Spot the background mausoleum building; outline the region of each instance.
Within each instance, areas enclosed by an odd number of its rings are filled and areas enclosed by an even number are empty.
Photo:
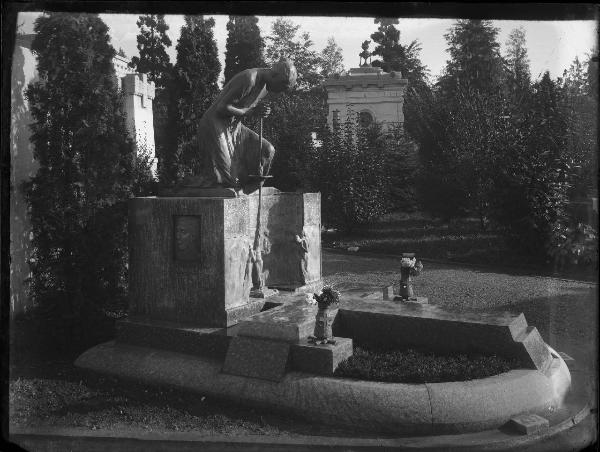
[[[359,123],[365,126],[374,121],[383,123],[385,128],[396,124],[402,127],[404,122],[403,103],[408,81],[402,78],[400,71],[388,73],[377,67],[351,68],[345,75],[336,75],[326,80],[325,85],[328,95],[328,123],[333,126],[337,122],[342,125],[347,119],[349,114],[357,114],[359,118]]]

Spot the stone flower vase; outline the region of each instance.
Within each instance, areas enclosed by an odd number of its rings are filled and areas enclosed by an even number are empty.
[[[317,341],[323,341],[331,340],[333,338],[332,325],[335,318],[335,312],[338,306],[328,305],[325,303],[318,303],[318,311],[316,317],[315,326],[313,335]]]
[[[406,300],[414,297],[414,294],[412,284],[411,268],[407,267],[401,267],[400,293],[400,297]]]

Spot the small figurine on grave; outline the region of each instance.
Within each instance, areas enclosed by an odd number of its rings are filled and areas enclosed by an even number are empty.
[[[318,305],[318,309],[313,336],[308,337],[309,342],[319,345],[324,344],[335,344],[336,342],[333,338],[332,325],[335,318],[334,311],[339,307],[340,297],[340,292],[329,286],[324,286],[320,294],[314,294],[313,296]]]
[[[416,260],[414,253],[404,253],[403,252],[401,262],[400,296],[399,298],[403,301],[417,301],[417,297],[415,297],[412,285],[412,277],[417,276],[422,272],[423,266],[421,262]]]

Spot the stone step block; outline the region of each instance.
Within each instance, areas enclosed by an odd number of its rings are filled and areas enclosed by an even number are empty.
[[[351,338],[334,337],[335,343],[322,344],[316,345],[305,340],[298,344],[291,345],[291,368],[298,371],[322,375],[332,375],[340,363],[344,360],[353,355],[353,342]]]
[[[303,295],[296,295],[296,302],[282,305],[282,306],[260,313],[245,321],[239,323],[238,335],[243,336],[261,338],[287,342],[292,343],[298,343],[314,333],[315,320],[318,309],[316,305],[310,305],[302,301]]]
[[[508,427],[522,434],[529,435],[539,433],[549,428],[549,420],[536,414],[522,414],[512,418],[508,423]]]
[[[274,381],[280,381],[284,376],[288,366],[290,351],[290,344],[286,342],[266,340],[255,338],[237,336],[232,338],[229,347],[222,370],[223,373],[228,374]]]

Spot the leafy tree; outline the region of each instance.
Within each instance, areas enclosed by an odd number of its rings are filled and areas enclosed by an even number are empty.
[[[588,58],[588,68],[587,72],[589,95],[595,98],[596,101],[598,101],[598,82],[599,84],[598,75],[598,64],[599,58],[597,49],[592,51]]]
[[[31,217],[34,250],[32,262],[31,295],[40,310],[69,325],[85,325],[110,302],[124,302],[126,289],[127,225],[127,200],[139,189],[143,174],[148,178],[147,165],[144,170],[137,161],[132,140],[128,138],[121,98],[115,86],[112,59],[115,55],[105,23],[95,14],[48,13],[36,19],[32,49],[37,57],[38,81],[29,85],[26,93],[34,120],[31,139],[35,149],[34,154],[40,169],[24,187]]]
[[[508,75],[507,79],[509,91],[514,99],[519,103],[525,101],[530,93],[531,78],[529,66],[529,60],[526,47],[526,36],[523,27],[520,27],[511,31],[508,38],[507,44],[507,54],[506,58],[507,70]]]
[[[339,74],[344,71],[342,50],[333,37],[329,37],[326,46],[321,53],[321,75],[325,78],[329,77],[334,74]]]
[[[570,166],[563,151],[565,143],[565,117],[559,107],[560,95],[558,84],[546,72],[540,81],[534,84],[530,112],[524,115],[509,109],[504,118],[509,137],[497,146],[494,168],[494,181],[492,193],[493,205],[492,214],[493,218],[509,241],[520,253],[536,258],[542,261],[552,254],[552,246],[561,224],[568,221],[568,198]]]
[[[387,139],[380,124],[373,124],[369,127],[360,127],[355,119],[356,115],[350,114],[345,124],[333,130],[324,126],[319,133],[322,145],[311,150],[310,169],[306,175],[311,190],[322,192],[322,206],[323,222],[328,225],[339,227],[349,231],[363,224],[367,224],[388,211],[390,207],[392,178],[389,169],[389,158],[393,153],[394,141]]]
[[[598,144],[597,143],[597,127],[598,109],[597,82],[589,78],[590,68],[593,64],[591,58],[586,62],[582,63],[576,57],[567,72],[566,70],[560,87],[561,93],[560,106],[565,117],[566,126],[564,130],[566,137],[566,145],[564,149],[574,170],[571,196],[578,198],[586,197],[587,193],[596,189]]]
[[[271,36],[267,37],[266,59],[269,64],[273,64],[283,57],[291,57],[298,72],[297,88],[291,92],[276,96],[270,96],[266,99],[270,104],[273,113],[264,121],[264,136],[272,143],[276,150],[271,172],[274,177],[271,183],[280,189],[292,191],[305,186],[309,152],[313,144],[312,135],[327,119],[326,90],[319,84],[323,77],[320,72],[321,56],[312,48],[313,44],[308,33],[302,33],[298,38],[299,26],[288,20],[280,18],[273,23]],[[258,130],[258,118],[252,117],[244,120],[253,130]]]
[[[559,80],[553,81],[547,71],[540,81],[534,84],[530,108],[525,114],[507,108],[499,125],[493,128],[495,133],[491,141],[494,145],[490,167],[493,168],[491,190],[491,216],[519,252],[542,260],[551,259],[559,267],[569,264],[591,263],[598,258],[593,256],[597,251],[596,232],[577,216],[570,203],[574,190],[585,177],[585,165],[591,166],[581,158],[593,147],[595,142],[582,140],[585,132],[576,126],[582,116],[565,107],[569,103]],[[575,61],[572,74],[579,79],[571,81],[575,91],[585,92],[578,83],[585,78],[585,71],[580,69]]]
[[[445,152],[446,144],[447,104],[437,100],[436,93],[429,91],[418,96],[412,95],[413,100],[410,116],[413,120],[408,122],[408,112],[406,126],[408,133],[418,142],[420,163],[423,170],[417,179],[417,190],[422,208],[431,213],[446,218],[450,218],[461,215],[466,209],[464,201],[466,197],[460,186],[455,183],[456,165],[450,158],[450,154]]]
[[[262,67],[265,65],[263,55],[265,43],[260,34],[260,30],[258,26],[258,19],[254,16],[230,16],[227,25],[228,34],[226,44],[224,77],[226,83],[236,74],[241,71],[249,68]]]
[[[495,158],[500,143],[504,143],[502,118],[506,115],[507,104],[500,94],[474,93],[472,89],[462,87],[456,92],[454,102],[443,102],[435,92],[423,97],[416,105],[412,133],[420,144],[422,161],[424,168],[419,186],[425,208],[435,214],[447,218],[459,217],[470,213],[479,216],[481,229],[485,229],[489,223],[490,209],[489,192],[493,182]]]
[[[279,18],[273,22],[272,27],[271,35],[266,38],[269,42],[266,48],[266,59],[268,64],[273,64],[283,57],[288,57],[293,60],[298,73],[297,82],[298,89],[307,90],[318,85],[323,78],[319,70],[321,63],[321,57],[316,51],[312,49],[313,43],[309,33],[302,33],[297,37],[300,27],[288,19]]]
[[[558,82],[552,80],[547,70],[540,81],[534,84],[534,90],[531,107],[532,111],[531,123],[531,132],[529,135],[529,147],[531,152],[544,152],[551,158],[557,158],[561,155],[564,148],[564,132],[567,124],[564,112],[560,110],[561,94]]]
[[[166,82],[165,78],[170,72],[172,68],[166,49],[172,45],[171,41],[167,34],[169,28],[164,19],[164,15],[145,15],[140,17],[136,23],[139,29],[139,33],[137,37],[137,46],[140,56],[134,56],[129,65],[133,69],[137,72],[148,74],[148,80],[155,83],[157,88],[163,88]]]
[[[381,56],[382,60],[376,60],[372,65],[382,67],[384,71],[389,72],[393,70],[400,70],[399,66],[400,62],[399,60],[401,51],[399,42],[400,36],[400,31],[394,26],[400,22],[397,18],[376,18],[374,21],[375,24],[379,24],[378,30],[371,35],[371,39],[375,42],[376,46],[371,55],[377,55]]]
[[[499,52],[499,45],[496,40],[498,29],[492,26],[491,21],[479,20],[458,20],[454,26],[445,36],[449,45],[448,50],[451,58],[447,63],[444,75],[439,79],[438,84],[444,94],[451,97],[461,87],[468,87],[478,92],[489,92],[493,93],[501,90],[503,82],[503,60]]]
[[[424,90],[417,92],[409,90],[406,101],[407,113],[407,130],[420,144],[425,179],[421,183],[423,199],[428,210],[448,218],[477,212],[483,228],[487,225],[488,209],[487,193],[490,185],[488,154],[496,141],[497,116],[504,116],[501,86],[503,67],[498,44],[495,40],[497,32],[488,21],[459,20],[446,36],[451,58],[433,93]]]
[[[214,100],[219,91],[217,81],[221,69],[213,30],[215,22],[212,18],[206,19],[202,16],[185,15],[185,24],[182,28],[180,37],[176,46],[177,58],[169,88],[170,105],[168,114],[170,122],[170,141],[166,149],[160,171],[161,183],[172,184],[181,176],[193,170],[194,166],[200,164],[196,159],[197,125],[198,121]]]
[[[317,132],[326,123],[327,113],[326,92],[323,87],[317,87],[307,91],[300,91],[296,90],[270,99],[271,113],[264,121],[263,131],[265,138],[271,142],[276,150],[271,171],[273,176],[272,185],[284,191],[294,191],[301,188],[306,189],[306,175],[310,170],[310,151],[313,145],[313,132]],[[252,129],[258,131],[259,123],[256,115],[244,120]]]

